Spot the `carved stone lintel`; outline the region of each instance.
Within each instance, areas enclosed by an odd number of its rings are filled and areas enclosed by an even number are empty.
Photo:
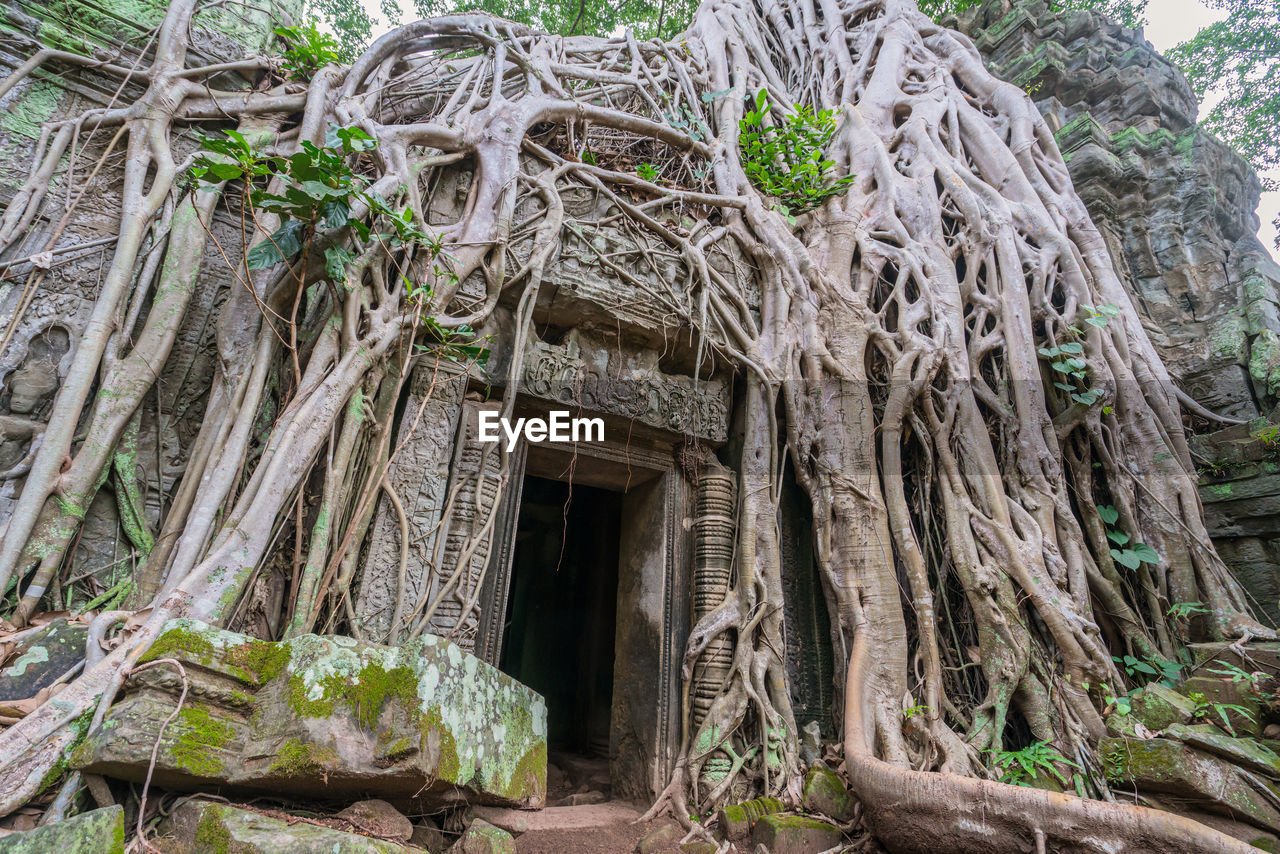
[[[730,388],[724,379],[696,380],[692,377],[665,373],[659,368],[657,351],[636,352],[605,345],[573,332],[561,346],[534,340],[526,351],[522,380],[522,390],[534,396],[581,408],[585,411],[616,415],[677,434],[697,436],[719,444],[727,439]]]

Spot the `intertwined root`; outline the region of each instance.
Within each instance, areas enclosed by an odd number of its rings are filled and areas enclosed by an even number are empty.
[[[991,76],[970,43],[921,16],[909,0],[708,0],[680,43],[548,37],[480,14],[423,20],[383,36],[350,68],[323,68],[302,92],[284,85],[252,93],[216,91],[184,63],[193,0],[172,4],[146,74],[103,65],[98,71],[147,81],[141,101],[70,120],[111,132],[127,153],[119,244],[0,549],[0,581],[20,577],[36,590],[61,569],[68,545],[170,350],[200,265],[231,264],[238,282],[218,321],[219,362],[206,417],[153,544],[142,537],[137,604],[152,607],[119,648],[51,703],[0,736],[5,811],[28,799],[67,743],[68,724],[106,707],[131,663],[173,615],[226,620],[283,529],[292,525],[296,575],[285,631],[361,630],[346,592],[359,583],[358,551],[395,453],[390,423],[416,351],[450,329],[502,327],[495,310],[504,291],[518,292],[514,338],[525,341],[538,290],[573,226],[564,200],[591,195],[682,274],[658,285],[627,279],[696,333],[700,355],[733,364],[741,380],[741,454],[722,460],[738,472],[732,575],[723,603],[704,612],[688,643],[686,686],[709,648],[733,658],[694,720],[687,690],[683,751],[666,795],[681,817],[747,792],[793,793],[800,767],[783,644],[778,498],[788,468],[813,502],[815,550],[841,659],[855,651],[844,712],[849,770],[877,835],[904,850],[978,850],[990,835],[1068,850],[1080,828],[1142,851],[1173,834],[1208,840],[1197,826],[1129,808],[1033,793],[979,779],[1011,733],[1054,745],[1092,794],[1107,791],[1093,753],[1106,695],[1125,686],[1112,654],[1174,657],[1190,629],[1166,616],[1175,602],[1202,602],[1210,614],[1190,628],[1201,634],[1265,636],[1210,544],[1201,517],[1174,389],[1072,185],[1052,137],[1026,93]],[[204,223],[233,187],[183,184],[168,141],[195,121],[224,118],[262,151],[284,155],[323,142],[329,125],[362,127],[377,147],[349,160],[371,189],[401,205],[426,240],[406,247],[359,239],[348,227],[321,228],[296,260],[251,272],[242,255],[281,224],[265,212],[246,224],[243,244],[207,258]],[[764,89],[776,124],[797,107],[838,110],[838,128],[824,156],[850,182],[820,206],[794,217],[752,186],[741,159],[739,121]],[[0,240],[12,241],[46,201],[36,190],[66,149],[67,122],[53,128],[29,182],[0,222]],[[149,312],[131,346],[111,336],[115,319],[148,279],[144,246],[164,229],[169,246]],[[1115,565],[1098,505],[1116,508],[1117,529],[1159,554],[1133,572]],[[937,810],[960,799],[996,821],[956,837]],[[420,631],[439,603],[402,600],[391,633]],[[343,281],[319,287],[330,247],[353,253]],[[304,484],[320,482],[323,517],[303,518]],[[503,407],[514,406],[522,347],[516,345]],[[1071,355],[1070,383],[1041,352]],[[931,819],[898,823],[902,803]],[[455,205],[440,203],[441,187],[462,188]],[[477,589],[447,591],[474,609]],[[113,394],[87,401],[96,376]],[[0,86],[11,89],[43,55]],[[72,441],[87,406],[88,434]],[[642,158],[661,178],[635,174]]]

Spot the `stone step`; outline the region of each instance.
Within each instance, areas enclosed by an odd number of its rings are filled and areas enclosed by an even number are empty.
[[[642,812],[627,803],[616,802],[576,806],[550,807],[540,810],[523,810],[484,806],[476,806],[470,809],[474,816],[513,834],[552,830],[581,830],[634,822],[642,816]]]

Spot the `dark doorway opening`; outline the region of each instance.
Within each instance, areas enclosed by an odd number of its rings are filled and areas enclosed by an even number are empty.
[[[607,782],[613,688],[622,495],[607,490],[526,475],[519,510],[500,669],[544,695],[548,711],[548,742],[553,761],[561,766],[585,759],[597,760]]]

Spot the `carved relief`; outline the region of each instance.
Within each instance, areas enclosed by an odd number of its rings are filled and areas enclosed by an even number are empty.
[[[562,346],[535,340],[526,352],[521,389],[530,394],[590,411],[620,416],[678,434],[695,436],[722,443],[728,437],[729,383],[719,379],[696,381],[691,377],[667,374],[658,369],[656,352],[632,352],[604,346],[573,331]]]
[[[463,403],[459,438],[455,446],[447,504],[449,509],[433,552],[438,572],[433,574],[425,616],[425,631],[450,639],[469,652],[475,649],[479,625],[479,601],[497,516],[496,509],[502,477],[501,455],[497,444],[477,442],[476,436],[479,411],[498,411],[500,403],[468,400]]]
[[[403,591],[400,590],[399,571],[401,551],[399,522],[385,495],[377,510],[356,605],[357,612],[370,639],[379,639],[390,636],[397,597],[401,601],[404,615],[411,614],[415,606],[423,600],[428,582],[442,510],[445,503],[455,437],[460,417],[465,377],[434,362],[420,362],[412,371],[409,393],[396,442],[399,449],[387,474],[409,517],[410,542]]]

